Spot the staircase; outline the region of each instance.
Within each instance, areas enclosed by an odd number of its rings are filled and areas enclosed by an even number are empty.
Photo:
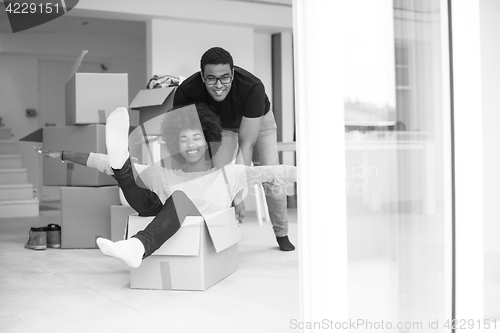
[[[34,190],[32,184],[28,184],[26,168],[22,168],[21,156],[18,152],[17,141],[12,139],[11,128],[2,126],[0,129],[0,218],[19,217],[24,217],[39,216],[39,200],[33,197]]]

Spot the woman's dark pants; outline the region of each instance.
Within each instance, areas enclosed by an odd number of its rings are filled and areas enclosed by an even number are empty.
[[[201,216],[200,212],[183,191],[174,191],[166,201],[162,203],[156,194],[142,185],[139,177],[135,179],[130,159],[127,160],[121,169],[113,169],[114,173],[114,177],[117,181],[127,201],[133,209],[137,211],[140,216],[156,216],[145,229],[132,236],[137,238],[143,243],[145,250],[144,258],[148,257],[158,249],[162,244],[176,233],[180,228],[186,216]]]

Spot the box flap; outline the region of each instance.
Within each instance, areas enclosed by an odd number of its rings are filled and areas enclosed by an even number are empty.
[[[158,250],[153,253],[153,255],[176,255],[195,256],[199,255],[200,250],[201,232],[201,228],[203,225],[203,218],[199,216],[188,216],[184,221],[179,231],[161,246]],[[127,239],[134,235],[139,231],[144,229],[153,219],[155,217],[140,217],[136,214],[129,216],[127,230]]]
[[[205,216],[205,221],[211,238],[217,252],[220,252],[235,244],[241,240],[241,231],[236,221],[234,207],[226,210]]]
[[[174,87],[170,87],[166,88],[154,89],[146,90],[142,90],[138,92],[138,93],[130,105],[130,108],[138,108],[145,107],[162,105],[170,94],[174,89]]]
[[[36,142],[43,142],[43,128],[39,128],[39,129],[31,133],[20,139],[19,140],[19,141]]]
[[[88,52],[87,50],[83,50],[82,52],[75,62],[72,69],[70,76],[69,76],[67,81],[69,81],[73,75],[77,72],[78,69],[81,64],[83,58]]]

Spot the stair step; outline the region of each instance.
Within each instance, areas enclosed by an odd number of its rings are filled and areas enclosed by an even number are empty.
[[[16,154],[18,153],[17,140],[11,139],[3,139],[1,140],[0,141],[0,154]]]
[[[17,217],[28,217],[39,216],[39,203],[38,199],[30,199],[28,200],[10,200],[0,201],[0,218]]]
[[[12,138],[11,128],[9,127],[0,127],[0,140],[7,140]]]
[[[21,168],[22,166],[22,162],[21,155],[19,154],[0,154],[0,169],[6,169]]]
[[[7,185],[0,185],[0,201],[9,200],[22,200],[33,199],[33,184],[9,184]]]
[[[12,169],[1,169],[0,172],[0,184],[4,185],[11,184],[26,184],[28,183],[27,178],[27,169],[25,168],[14,168]]]

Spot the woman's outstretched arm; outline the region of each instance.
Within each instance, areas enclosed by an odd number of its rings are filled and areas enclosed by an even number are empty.
[[[69,161],[78,164],[86,166],[87,161],[90,153],[83,153],[70,151],[58,150],[45,150],[38,147],[33,147],[36,151],[44,156],[55,159],[58,159],[64,162]]]
[[[77,152],[65,150],[44,150],[37,147],[34,147],[36,151],[44,156],[49,158],[58,159],[64,162],[72,162],[81,165],[96,169],[101,172],[110,175],[114,174],[108,161],[108,157],[106,154],[96,153],[87,153]],[[134,167],[139,173],[144,170],[148,166],[135,163],[133,163]],[[131,158],[132,161],[136,158]]]
[[[103,154],[85,153],[66,150],[46,150],[34,147],[36,151],[46,157],[54,159],[58,159],[64,162],[72,162],[81,165],[86,166],[97,169],[101,172],[105,173],[109,175],[113,175],[113,172],[107,160],[107,156]]]

